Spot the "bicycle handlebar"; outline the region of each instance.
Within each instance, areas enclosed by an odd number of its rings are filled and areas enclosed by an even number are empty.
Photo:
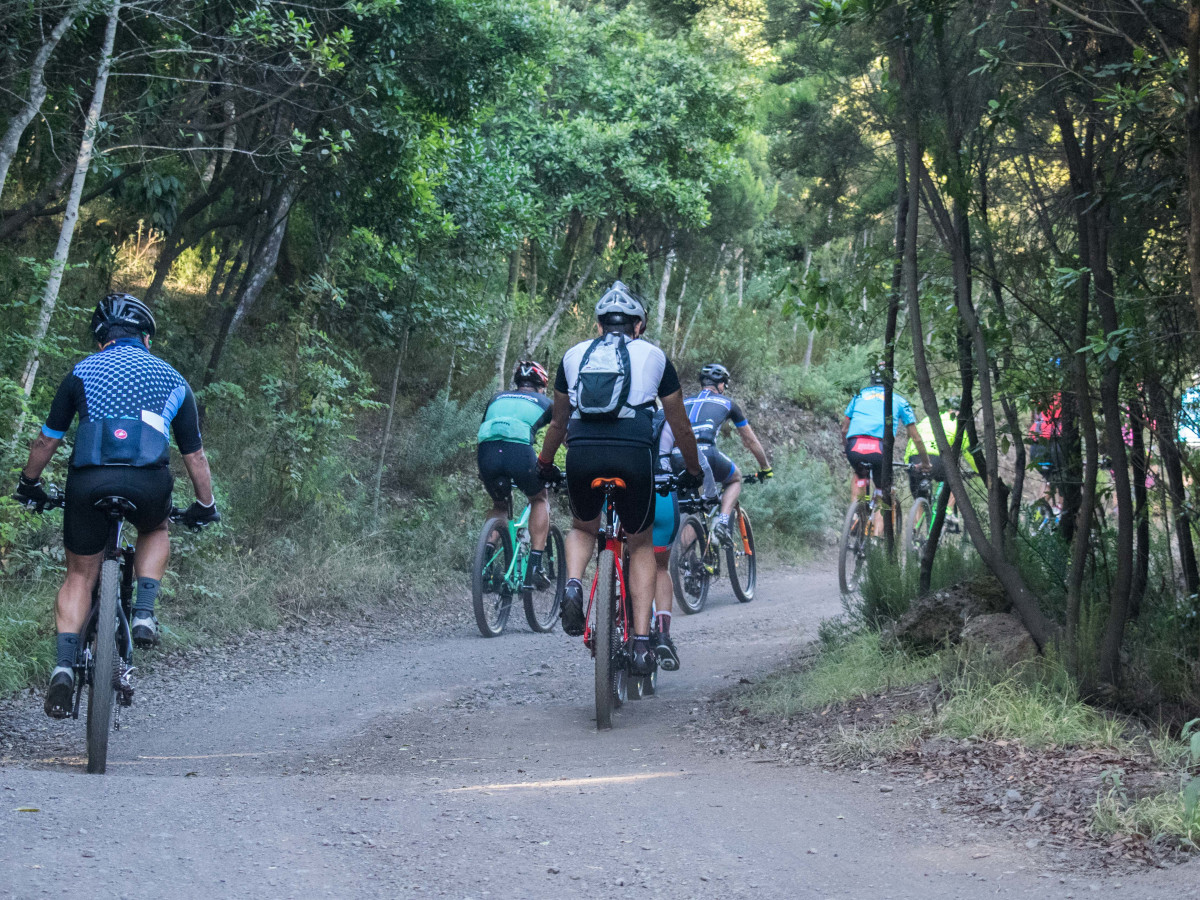
[[[47,503],[35,504],[16,494],[11,496],[27,509],[40,514],[53,509],[65,508],[66,494],[52,485],[47,491],[49,499]],[[183,523],[186,510],[172,505],[167,518],[173,523]],[[192,532],[198,533],[212,523],[204,523],[193,525],[184,524]]]

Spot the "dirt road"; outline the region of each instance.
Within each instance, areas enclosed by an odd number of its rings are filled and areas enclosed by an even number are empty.
[[[1121,896],[1141,899],[1190,895],[1196,877],[1194,865],[1102,881],[1058,871],[1054,860],[971,824],[927,809],[909,794],[813,769],[783,768],[717,752],[694,713],[715,690],[775,667],[839,608],[832,568],[825,562],[805,571],[777,571],[764,578],[756,602],[739,606],[726,588],[714,594],[705,613],[675,623],[684,667],[661,676],[659,696],[623,706],[610,733],[594,729],[590,659],[575,639],[529,634],[514,614],[510,634],[484,641],[467,622],[437,635],[345,647],[315,639],[270,638],[183,672],[165,667],[139,682],[138,701],[113,741],[108,777],[82,774],[83,723],[43,723],[36,698],[0,708],[0,897],[194,898],[439,897],[472,898],[645,897],[864,898],[1086,897],[1122,886]],[[269,660],[266,678],[256,673],[258,657]]]

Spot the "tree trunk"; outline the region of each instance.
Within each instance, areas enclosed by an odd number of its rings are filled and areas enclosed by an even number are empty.
[[[2,197],[8,171],[18,151],[21,138],[29,125],[37,116],[47,95],[48,89],[44,80],[45,69],[51,55],[76,18],[87,4],[87,0],[76,0],[56,24],[31,61],[29,71],[29,93],[11,117],[8,126],[0,140],[0,197]],[[108,57],[111,53],[112,41],[108,40],[106,31],[106,46],[110,50],[101,63],[107,78]],[[103,98],[103,87],[98,77],[97,91]],[[116,16],[115,5],[110,15]]]
[[[1152,425],[1159,449],[1163,469],[1167,479],[1167,488],[1186,592],[1191,596],[1200,592],[1200,567],[1198,567],[1190,523],[1189,510],[1175,419],[1171,412],[1171,404],[1159,377],[1155,374],[1147,380]]]
[[[802,365],[803,370],[807,372],[811,368],[812,358],[815,340],[815,328],[810,323],[808,330],[806,347]],[[810,269],[812,258],[812,252],[811,248],[806,248],[805,254],[803,284],[807,285],[807,280]],[[899,258],[902,258],[902,253]]]
[[[1144,438],[1145,420],[1144,412],[1140,399],[1136,398],[1129,403],[1129,425],[1131,432],[1130,462],[1133,479],[1134,516],[1135,524],[1135,548],[1133,574],[1129,610],[1130,619],[1138,618],[1148,582],[1150,550],[1150,528],[1147,486],[1148,462]]]
[[[385,427],[381,442],[374,487],[373,508],[374,518],[378,521],[380,507],[382,479],[385,467],[386,455],[392,432],[396,399],[402,369],[406,356],[411,326],[405,328],[395,364]]]
[[[676,252],[673,245],[668,251],[664,264],[664,267],[659,289],[655,323],[655,335],[661,344],[666,311],[666,300],[673,267],[676,257]]]
[[[1187,91],[1185,111],[1185,128],[1187,139],[1188,205],[1190,219],[1187,244],[1193,305],[1198,322],[1200,322],[1200,0],[1190,0],[1187,23]]]
[[[40,347],[46,335],[57,301],[79,215],[80,200],[95,148],[95,143],[112,59],[112,55],[122,0],[113,0],[110,7],[97,70],[94,92],[87,114],[71,186],[55,252],[50,268],[50,273],[41,298],[41,308],[22,380],[22,388],[26,398],[32,394],[40,362]]]
[[[504,302],[504,317],[505,321],[501,338],[498,343],[496,359],[497,379],[500,390],[504,390],[508,382],[506,365],[507,361],[507,352],[513,327],[514,309],[520,274],[522,250],[520,245],[511,251],[509,259],[509,269],[507,287]]]
[[[671,357],[675,357],[679,339],[679,333],[684,302],[690,269],[690,265],[685,265],[684,273],[679,295],[677,299],[677,306],[672,338],[672,344]]]
[[[738,257],[738,269],[737,286],[738,306],[740,309],[743,305],[744,293],[744,273],[745,267],[744,250],[739,248],[737,255]]]
[[[884,363],[885,368],[884,387],[884,422],[882,479],[880,485],[888,511],[884,518],[884,537],[888,558],[895,558],[895,517],[893,507],[895,424],[893,416],[895,346],[902,282],[909,198],[907,169],[903,141],[896,141],[897,153],[896,163],[898,183],[896,200],[894,230],[894,259],[885,328]]]
[[[230,335],[234,332],[259,298],[275,267],[283,241],[292,204],[295,198],[296,182],[289,179],[279,186],[276,201],[270,211],[270,217],[266,224],[267,232],[256,254],[252,257],[247,269],[249,277],[243,288],[230,325]]]

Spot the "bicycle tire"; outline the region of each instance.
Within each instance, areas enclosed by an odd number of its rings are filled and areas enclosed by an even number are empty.
[[[919,562],[925,546],[928,540],[932,519],[932,509],[929,500],[923,496],[914,499],[913,504],[905,520],[903,535],[903,548],[902,564],[907,565],[909,561]]]
[[[116,636],[120,581],[120,563],[111,559],[103,561],[99,582],[99,602],[94,638],[94,666],[89,690],[86,722],[88,759],[87,772],[91,774],[104,774],[106,770],[109,739],[112,731],[114,683],[119,674],[120,657],[117,651]]]
[[[840,589],[844,595],[852,595],[857,591],[862,578],[866,538],[864,524],[870,511],[866,500],[859,500],[851,503],[847,510],[843,528],[840,546],[838,568]],[[851,567],[849,573],[847,569],[848,562]]]
[[[528,590],[523,592],[524,609],[528,625],[534,632],[545,633],[552,631],[558,620],[566,582],[565,555],[565,545],[561,530],[551,525],[543,555],[543,571],[551,580],[551,586],[544,591]]]
[[[730,581],[735,595],[741,604],[754,600],[757,571],[753,532],[749,515],[739,507],[735,508],[736,528],[732,530],[732,542],[726,549],[726,555]]]
[[[616,680],[613,651],[615,636],[614,614],[615,610],[615,557],[612,550],[606,549],[599,556],[596,594],[593,601],[595,620],[592,636],[595,660],[595,708],[597,728],[602,730],[612,728],[612,714],[616,701]]]
[[[491,517],[485,523],[478,539],[472,567],[472,603],[477,626],[482,636],[489,638],[498,636],[503,632],[511,607],[511,590],[505,580],[512,563],[514,550],[507,520],[500,517]],[[497,531],[500,537],[498,549],[488,556],[488,538]]]
[[[703,555],[700,551],[707,539],[707,533],[703,521],[695,515],[688,515],[681,521],[679,529],[671,548],[668,565],[677,605],[687,614],[699,613],[705,606],[712,577],[705,565]],[[685,545],[684,537],[689,531],[696,537]]]
[[[1034,535],[1039,535],[1052,532],[1058,526],[1058,520],[1050,504],[1043,498],[1038,498],[1030,504],[1027,515],[1030,533]]]

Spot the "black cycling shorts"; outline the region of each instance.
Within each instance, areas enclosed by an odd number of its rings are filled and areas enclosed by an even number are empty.
[[[69,469],[66,485],[66,502],[63,521],[64,544],[67,550],[78,555],[93,555],[103,551],[108,537],[109,520],[106,514],[95,507],[96,501],[111,496],[119,496],[134,504],[137,510],[125,519],[140,531],[154,530],[163,524],[170,513],[174,478],[167,467],[143,468],[124,466],[95,466]]]
[[[707,457],[715,482],[722,484],[728,484],[737,471],[736,464],[713,444],[707,443],[698,443],[698,449]]]
[[[639,534],[654,524],[654,451],[649,447],[611,443],[599,444],[576,444],[569,445],[566,460],[566,478],[572,514],[584,523],[595,519],[602,513],[603,493],[590,488],[594,478],[622,478],[627,486],[614,494],[616,512],[626,533]]]
[[[1048,481],[1058,476],[1064,470],[1065,462],[1061,442],[1058,438],[1034,440],[1029,447],[1028,456],[1030,463],[1040,469],[1044,478]]]
[[[511,489],[514,484],[528,497],[532,497],[544,491],[544,486],[538,474],[536,453],[531,445],[504,441],[486,441],[478,445],[477,456],[479,476],[490,497],[498,504],[507,504],[511,496]]]
[[[931,471],[928,477],[932,482],[942,482],[946,480],[946,469],[939,454],[929,454],[929,460],[931,464]],[[917,495],[921,480],[925,477],[916,469],[909,468],[909,476],[910,492]],[[920,456],[917,454],[906,461],[915,465],[920,463]]]

